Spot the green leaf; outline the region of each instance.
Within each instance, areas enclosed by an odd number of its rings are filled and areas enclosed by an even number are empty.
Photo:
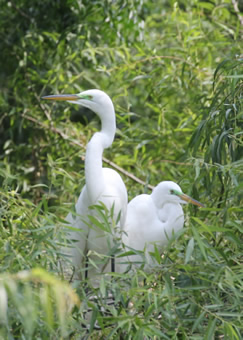
[[[204,245],[202,240],[199,234],[194,226],[192,226],[192,232],[193,230],[194,237],[196,240],[203,256],[206,261],[208,260],[207,257]]]
[[[185,260],[185,264],[189,262],[190,259],[194,249],[194,238],[191,238],[188,243],[186,250]]]
[[[204,338],[206,340],[213,340],[215,337],[214,338],[216,325],[217,319],[215,318],[210,318],[206,332]]]

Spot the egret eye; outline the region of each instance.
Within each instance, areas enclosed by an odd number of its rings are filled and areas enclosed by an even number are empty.
[[[88,100],[92,100],[93,98],[93,96],[91,95],[81,95],[80,98],[83,99]]]
[[[170,192],[172,195],[173,195],[179,196],[183,193],[176,190],[172,189],[171,189]]]

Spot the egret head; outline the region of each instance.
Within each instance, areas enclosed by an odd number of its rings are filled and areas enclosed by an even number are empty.
[[[158,184],[154,189],[152,193],[152,197],[157,207],[160,208],[166,203],[184,204],[191,203],[200,207],[203,207],[203,204],[192,198],[191,197],[184,194],[179,186],[175,183],[171,181],[163,181]]]
[[[71,94],[51,95],[42,97],[42,99],[58,101],[68,101],[66,102],[77,104],[88,108],[93,111],[100,116],[101,116],[110,109],[114,110],[113,104],[109,96],[104,92],[100,90],[96,89],[92,89],[76,94]]]

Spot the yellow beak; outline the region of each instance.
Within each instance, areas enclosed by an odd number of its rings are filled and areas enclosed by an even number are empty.
[[[43,96],[42,99],[58,101],[74,101],[80,99],[77,95],[73,94],[61,94],[59,95],[53,95]]]
[[[198,201],[185,194],[181,193],[183,194],[178,195],[181,199],[188,202],[188,203],[192,203],[193,204],[200,207],[204,207],[204,205]]]

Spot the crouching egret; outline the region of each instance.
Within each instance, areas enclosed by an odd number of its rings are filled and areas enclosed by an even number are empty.
[[[169,238],[171,238],[172,234],[183,228],[184,220],[183,210],[181,204],[191,203],[200,207],[204,206],[201,203],[184,194],[179,186],[175,183],[171,181],[162,181],[153,190],[151,195],[143,194],[136,197],[129,202],[127,209],[127,216],[125,226],[124,228],[123,241],[129,251],[129,248],[141,251],[146,250],[145,254],[150,262],[150,259],[148,253],[154,251],[155,243],[159,250],[168,243]],[[132,262],[141,262],[141,258],[140,255],[131,255],[127,258]],[[119,267],[123,268],[124,266]]]
[[[95,212],[89,207],[101,202],[109,209],[114,208],[113,216],[115,221],[120,216],[119,226],[122,228],[125,222],[127,205],[127,191],[122,179],[118,173],[112,169],[102,167],[102,157],[104,149],[110,147],[114,139],[116,127],[115,113],[113,104],[109,96],[101,90],[93,89],[76,94],[53,95],[42,97],[43,99],[61,101],[65,101],[83,106],[91,110],[98,115],[101,121],[101,131],[95,133],[87,145],[85,160],[85,177],[86,183],[83,188],[75,207],[77,216],[73,217],[71,213],[67,216],[67,220],[73,227],[77,228],[82,232],[74,232],[70,237],[76,241],[72,253],[72,260],[76,270],[79,271],[79,277],[81,277],[87,264],[86,259],[87,252],[103,254],[107,254],[108,250],[107,239],[104,233],[90,222],[88,215],[94,216]],[[89,276],[93,276],[97,271],[93,269],[89,272]],[[92,228],[87,227],[87,223],[92,224]],[[110,269],[107,265],[106,269]]]

